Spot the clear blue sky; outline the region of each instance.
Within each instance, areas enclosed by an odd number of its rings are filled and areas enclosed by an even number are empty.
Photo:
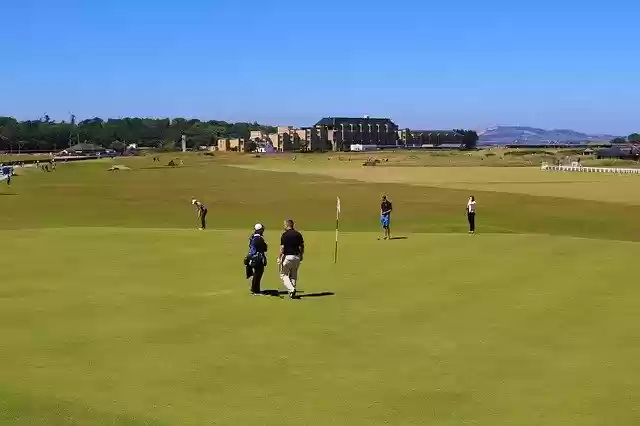
[[[115,0],[93,1],[51,0],[22,0],[2,2],[2,50],[0,114],[32,119],[47,113],[54,119],[65,119],[72,110],[79,118],[133,116],[178,116],[300,125],[310,125],[322,116],[356,115],[389,116],[403,127],[425,128],[480,127],[496,124],[515,124],[621,134],[640,131],[640,3],[632,0],[585,1],[565,0],[486,1],[468,0],[437,1],[399,0],[388,2],[365,1],[221,0],[184,1]]]

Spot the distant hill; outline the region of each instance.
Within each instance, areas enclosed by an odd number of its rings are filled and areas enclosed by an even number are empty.
[[[478,143],[482,145],[492,144],[496,145],[519,144],[524,145],[561,144],[576,144],[592,142],[609,142],[617,136],[602,134],[588,134],[566,129],[559,129],[547,130],[538,128],[522,126],[494,126],[478,132],[479,138]]]

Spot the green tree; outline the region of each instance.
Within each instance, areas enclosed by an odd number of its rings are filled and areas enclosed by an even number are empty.
[[[460,129],[456,129],[453,131],[461,136],[461,143],[464,149],[468,150],[472,150],[476,148],[479,137],[476,131]]]
[[[622,144],[627,143],[627,139],[626,138],[618,137],[611,140],[612,145],[613,144]]]
[[[110,148],[117,152],[123,152],[126,148],[126,147],[125,143],[118,140],[114,140],[109,144],[109,148]]]
[[[640,133],[631,133],[627,138],[628,142],[635,143],[640,143]]]
[[[175,118],[149,118],[129,117],[106,120],[96,117],[78,121],[73,115],[70,123],[62,121],[56,122],[45,114],[41,119],[35,120],[19,121],[11,117],[0,117],[0,150],[7,151],[19,150],[30,151],[36,150],[47,151],[59,150],[75,144],[77,140],[90,142],[104,147],[111,147],[114,141],[119,141],[126,145],[133,143],[143,146],[170,150],[178,146],[182,132],[187,135],[188,147],[216,144],[219,138],[248,138],[250,130],[260,130],[270,133],[275,132],[275,127],[262,125],[255,123],[230,123],[218,120],[202,121],[197,119]]]

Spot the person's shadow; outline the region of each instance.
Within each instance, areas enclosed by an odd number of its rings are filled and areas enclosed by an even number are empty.
[[[328,292],[306,293],[303,291],[296,291],[296,299],[313,298],[322,297],[333,296],[336,294],[333,292]],[[262,294],[273,297],[284,298],[288,293],[287,291],[271,290],[262,290]]]

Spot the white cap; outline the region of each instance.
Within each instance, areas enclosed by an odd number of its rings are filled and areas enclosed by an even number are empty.
[[[193,204],[196,204],[197,200],[195,198],[191,200],[192,205]]]
[[[262,224],[258,223],[257,222],[254,226],[254,230],[257,231],[263,230],[264,228]]]

